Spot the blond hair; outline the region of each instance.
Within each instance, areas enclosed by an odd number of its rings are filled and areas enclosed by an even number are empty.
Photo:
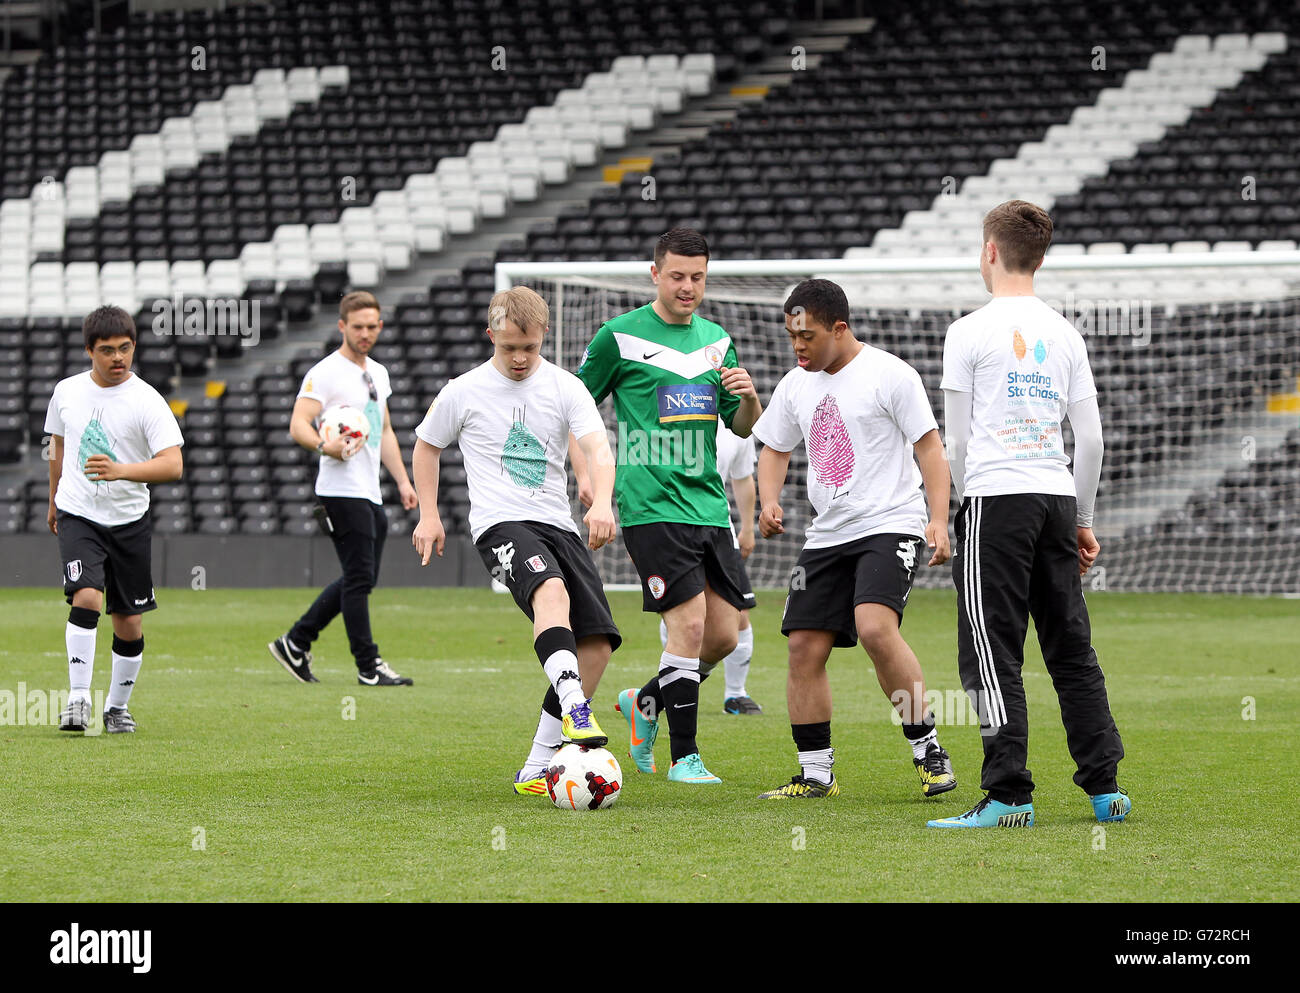
[[[489,328],[495,332],[501,331],[505,321],[509,320],[525,333],[535,326],[547,330],[549,323],[549,308],[543,297],[533,290],[525,286],[518,286],[495,294],[489,303],[488,318]]]
[[[1033,273],[1043,258],[1052,238],[1053,226],[1051,218],[1043,208],[1023,200],[1012,200],[1003,203],[989,211],[983,219],[983,238],[985,243],[992,241],[996,244],[1007,271],[1013,273]]]
[[[377,298],[371,293],[367,291],[353,291],[343,296],[340,301],[339,310],[340,319],[346,322],[349,315],[356,310],[372,308],[377,310],[381,309]]]

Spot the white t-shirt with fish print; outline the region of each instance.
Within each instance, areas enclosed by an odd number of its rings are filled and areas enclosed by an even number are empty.
[[[543,359],[531,376],[517,382],[500,372],[490,360],[445,384],[414,433],[419,439],[441,450],[459,442],[467,477],[470,499],[469,525],[474,542],[491,526],[505,522],[539,522],[578,533],[568,500],[566,464],[569,432],[579,439],[596,431],[605,432],[605,425],[587,388],[574,375]]]

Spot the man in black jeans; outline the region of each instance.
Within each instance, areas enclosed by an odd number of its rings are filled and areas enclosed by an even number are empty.
[[[300,682],[318,682],[311,670],[310,646],[325,626],[342,612],[360,684],[374,686],[413,685],[383,662],[369,628],[368,595],[377,581],[387,526],[379,484],[380,461],[397,482],[403,507],[409,510],[418,505],[389,416],[386,400],[391,394],[387,370],[368,356],[383,327],[378,300],[367,291],[344,295],[340,303],[341,347],[313,367],[305,377],[292,412],[290,434],[299,445],[318,452],[321,458],[315,490],[344,573],[326,587],[288,633],[268,645],[271,654]],[[370,429],[366,439],[339,436],[326,443],[315,425],[322,413],[343,404],[365,413]]]

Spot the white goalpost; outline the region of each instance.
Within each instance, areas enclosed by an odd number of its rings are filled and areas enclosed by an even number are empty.
[[[1103,556],[1087,579],[1091,589],[1262,593],[1300,596],[1300,250],[1087,254],[1072,246],[1055,246],[1036,278],[1037,294],[1072,321],[1084,336],[1098,385],[1106,448],[1096,520]],[[792,286],[808,276],[832,278],[848,292],[855,335],[906,360],[920,373],[942,430],[941,352],[948,323],[988,301],[973,257],[863,257],[801,260],[710,260],[706,294],[699,313],[727,329],[764,402],[792,363],[781,307]],[[653,300],[648,262],[498,263],[496,289],[527,284],[546,297],[552,313],[546,356],[572,372],[601,322]],[[794,454],[783,497],[786,535],[759,544],[747,564],[755,588],[785,588],[811,514],[803,482],[807,458],[800,447]],[[637,577],[620,541],[595,555],[607,584],[637,586]],[[918,586],[944,586],[952,581],[946,568],[918,571]],[[603,409],[608,426],[615,424],[610,400]]]

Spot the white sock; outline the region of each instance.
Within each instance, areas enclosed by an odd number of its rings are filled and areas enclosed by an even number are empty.
[[[752,626],[738,632],[737,647],[723,660],[725,668],[725,699],[747,696],[745,687],[746,679],[753,652],[753,630]]]
[[[803,775],[806,780],[813,780],[825,785],[829,785],[833,779],[833,748],[826,748],[817,750],[797,752],[797,757],[802,769]]]
[[[534,771],[548,767],[552,758],[562,742],[562,720],[542,710],[531,749],[523,767],[525,771]]]
[[[661,618],[659,628],[661,644],[662,648],[666,649],[668,634],[665,621]]]
[[[562,649],[551,654],[542,666],[559,698],[562,713],[567,713],[574,707],[587,701],[578,675],[579,669],[576,654],[566,649]]]
[[[914,759],[923,760],[927,752],[929,743],[933,742],[937,744],[937,729],[931,729],[931,731],[921,738],[909,741],[913,753]]]
[[[89,702],[96,646],[96,628],[84,628],[68,622],[65,631],[65,641],[67,652],[70,689],[69,701],[80,699]]]
[[[119,708],[126,708],[141,666],[143,658],[142,654],[134,657],[123,656],[114,651],[112,655],[112,677],[107,701],[105,705],[106,709]]]

